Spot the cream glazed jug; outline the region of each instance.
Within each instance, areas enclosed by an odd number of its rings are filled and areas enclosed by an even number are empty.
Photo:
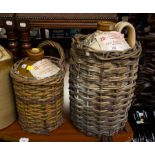
[[[0,47],[0,129],[1,129],[5,128],[14,122],[16,118],[15,107],[14,101],[13,92],[11,81],[9,74],[10,69],[13,63],[13,60],[11,54],[7,51],[1,46]]]
[[[123,21],[116,23],[109,21],[99,21],[97,25],[97,31],[87,36],[83,43],[85,46],[89,46],[91,48],[95,50],[99,50],[104,52],[109,51],[126,51],[130,49],[134,48],[135,44],[136,37],[135,32],[133,25],[127,22],[123,22]],[[128,32],[128,38],[126,39],[124,38],[124,34],[122,34],[122,30],[125,28],[127,28]]]

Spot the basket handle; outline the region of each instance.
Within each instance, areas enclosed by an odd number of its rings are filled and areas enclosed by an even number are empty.
[[[124,28],[127,27],[128,31],[128,40],[127,40],[129,45],[130,45],[131,48],[134,48],[136,43],[136,36],[135,29],[132,24],[131,24],[127,22],[121,21],[122,22],[118,22],[115,26],[115,30],[121,33]]]
[[[0,60],[3,56],[3,54],[1,50],[0,51]]]
[[[59,53],[60,57],[59,63],[62,64],[64,61],[65,56],[64,55],[64,51],[62,47],[61,47],[59,43],[54,42],[54,41],[47,40],[42,42],[38,45],[38,48],[43,48],[43,47],[48,45],[53,47],[56,48]]]

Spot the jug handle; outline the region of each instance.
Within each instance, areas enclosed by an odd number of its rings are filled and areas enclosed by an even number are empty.
[[[128,30],[128,37],[127,41],[131,48],[135,48],[134,47],[136,43],[136,36],[135,29],[132,24],[131,24],[127,22],[121,21],[122,22],[118,22],[115,26],[115,30],[121,33],[124,28],[126,27]]]
[[[51,46],[55,48],[56,48],[59,53],[60,57],[59,64],[63,64],[64,62],[65,56],[64,55],[64,51],[62,47],[60,46],[61,45],[55,42],[50,40],[47,40],[42,42],[38,45],[38,48],[43,48],[45,46]]]

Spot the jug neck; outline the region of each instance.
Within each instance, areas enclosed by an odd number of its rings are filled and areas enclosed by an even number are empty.
[[[115,23],[111,21],[99,21],[97,24],[97,30],[104,31],[114,31],[115,29]]]
[[[44,56],[44,50],[43,50],[40,48],[33,48],[29,50],[28,49],[27,53],[30,60],[35,61],[41,60]]]

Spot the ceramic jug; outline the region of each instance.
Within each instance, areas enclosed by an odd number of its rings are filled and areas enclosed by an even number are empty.
[[[58,67],[49,60],[47,59],[49,58],[44,58],[44,50],[39,48],[33,48],[27,51],[27,53],[28,57],[21,63],[20,64],[17,69],[18,73],[19,74],[25,77],[34,78],[39,80],[51,76],[55,74],[60,70],[59,67]]]
[[[116,23],[109,21],[99,21],[97,25],[97,31],[94,33],[90,35],[88,35],[84,41],[84,43],[85,45],[90,47],[95,50],[102,50],[103,52],[110,51],[125,51],[131,49],[135,46],[136,35],[135,34],[135,30],[132,24],[131,24],[127,22],[120,22]],[[128,32],[128,35],[127,42],[122,31],[125,28],[127,28]]]
[[[1,84],[0,89],[0,129],[6,128],[8,126],[15,121],[16,117],[15,110],[14,100],[12,87],[11,80],[9,74],[10,69],[13,63],[12,55],[1,46],[0,47],[0,86]]]

